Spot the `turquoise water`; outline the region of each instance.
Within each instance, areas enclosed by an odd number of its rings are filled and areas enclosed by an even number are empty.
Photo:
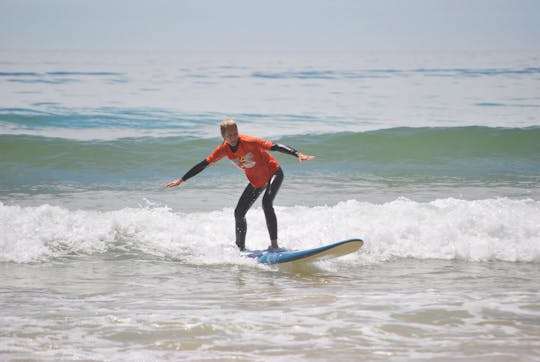
[[[537,199],[540,188],[540,128],[495,128],[483,126],[395,128],[361,132],[345,132],[275,137],[276,141],[292,145],[306,153],[317,155],[317,161],[299,166],[293,158],[276,155],[287,172],[288,182],[291,187],[301,187],[315,199],[309,205],[316,205],[318,199],[330,204],[346,200],[337,184],[355,190],[354,199],[366,201],[381,201],[381,189],[388,195],[384,200],[392,200],[406,193],[409,198],[428,201],[444,196],[453,197],[476,198],[479,192],[486,197],[520,197]],[[4,155],[0,165],[2,175],[0,188],[9,201],[9,195],[26,198],[37,193],[61,198],[66,188],[75,193],[114,190],[120,194],[126,191],[140,193],[140,200],[147,197],[168,205],[159,186],[169,178],[177,177],[208,155],[219,142],[219,138],[171,137],[144,137],[107,140],[79,140],[28,135],[0,135],[0,152]],[[233,193],[242,188],[244,182],[236,168],[223,161],[188,186],[198,185],[206,189],[218,188]],[[200,203],[190,198],[190,207],[194,210],[201,210]],[[214,206],[227,207],[232,203],[216,201]],[[293,205],[298,201],[284,199],[283,204]]]
[[[2,324],[0,331],[2,359],[162,359],[329,360],[356,360],[361,353],[368,360],[537,360],[540,355],[540,290],[536,281],[540,254],[540,54],[374,54],[351,56],[289,57],[258,57],[128,53],[106,54],[43,52],[2,52],[0,63],[0,263]],[[318,158],[301,164],[288,155],[276,154],[286,177],[276,201],[281,245],[298,250],[354,237],[362,238],[366,244],[356,254],[296,271],[260,266],[242,258],[234,246],[233,210],[247,180],[225,159],[176,189],[164,190],[163,184],[178,177],[209,154],[220,141],[217,124],[226,116],[237,119],[241,132],[287,144]],[[262,210],[257,202],[248,215],[248,248],[264,248],[269,243]]]

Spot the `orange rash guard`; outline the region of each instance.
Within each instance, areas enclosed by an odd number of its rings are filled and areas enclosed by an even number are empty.
[[[234,153],[230,146],[225,142],[216,147],[212,153],[205,159],[209,163],[214,163],[227,156],[236,166],[244,171],[250,183],[256,188],[260,188],[266,184],[280,167],[279,163],[273,156],[268,153],[272,146],[272,142],[242,134],[238,136],[238,147]]]

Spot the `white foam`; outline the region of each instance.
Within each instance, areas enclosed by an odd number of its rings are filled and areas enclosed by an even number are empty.
[[[282,246],[296,249],[309,248],[335,241],[356,237],[364,239],[365,245],[357,255],[343,259],[345,263],[378,262],[396,258],[440,259],[474,261],[499,260],[513,262],[540,262],[540,202],[532,200],[516,200],[502,198],[470,201],[455,199],[440,199],[426,204],[401,198],[388,203],[378,204],[350,200],[333,206],[302,207],[276,207],[280,224],[280,241]],[[113,211],[71,210],[54,206],[24,207],[0,204],[0,261],[23,262],[43,261],[74,254],[94,254],[108,252],[139,252],[196,264],[229,263],[245,263],[234,247],[234,222],[232,209],[195,213],[178,213],[166,207],[127,208]],[[268,244],[268,236],[262,210],[253,208],[248,214],[248,248],[265,248]]]

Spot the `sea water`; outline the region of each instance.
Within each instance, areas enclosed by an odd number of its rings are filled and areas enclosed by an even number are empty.
[[[458,53],[435,54],[401,53],[302,56],[274,55],[262,56],[123,52],[111,53],[3,51],[0,62],[0,360],[337,360],[404,361],[408,360],[533,361],[540,357],[540,54]],[[165,183],[179,177],[204,158],[221,142],[217,124],[226,116],[238,120],[240,132],[283,143],[318,157],[301,165],[291,156],[275,153],[286,175],[275,202],[281,247],[303,249],[350,238],[362,238],[366,244],[355,254],[309,266],[290,268],[262,266],[240,256],[234,244],[234,206],[248,181],[225,159],[175,189],[162,189]],[[259,201],[248,214],[247,247],[260,250],[270,243]]]

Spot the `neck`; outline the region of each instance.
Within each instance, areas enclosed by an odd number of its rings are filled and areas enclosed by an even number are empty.
[[[234,146],[228,143],[227,144],[233,153],[235,153],[237,150],[239,146],[240,142],[240,140],[238,140],[236,144],[235,146],[234,144]]]

